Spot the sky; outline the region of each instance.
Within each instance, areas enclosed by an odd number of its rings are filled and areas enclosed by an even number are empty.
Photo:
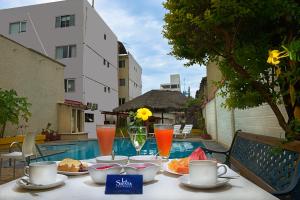
[[[200,82],[203,76],[206,76],[206,71],[205,67],[197,65],[189,67],[184,67],[185,60],[178,60],[169,54],[172,48],[168,45],[168,40],[163,37],[162,33],[164,22],[164,15],[167,11],[163,8],[162,4],[163,0],[95,0],[95,8],[103,19],[117,36],[119,41],[123,42],[127,50],[132,54],[143,69],[142,77],[143,93],[153,89],[159,89],[161,83],[168,83],[170,74],[180,74],[181,80],[181,90],[187,90],[190,85],[191,91],[191,95],[194,96],[196,90],[198,90]],[[15,7],[56,1],[58,0],[0,0],[0,9]],[[91,3],[93,0],[87,0]]]

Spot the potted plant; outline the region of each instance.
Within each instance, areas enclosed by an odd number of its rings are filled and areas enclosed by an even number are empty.
[[[50,123],[48,123],[45,129],[42,129],[42,133],[40,134],[45,135],[45,141],[51,141],[60,140],[60,135],[52,129],[50,128],[52,124]]]
[[[212,138],[210,134],[208,134],[206,129],[207,128],[203,129],[203,131],[200,136],[201,138],[207,140],[211,140]]]
[[[29,111],[29,107],[32,105],[28,102],[26,97],[20,97],[18,96],[16,91],[14,90],[4,90],[0,88],[0,138],[4,138],[4,133],[8,122],[14,125],[18,125],[21,119],[27,122],[31,114]]]

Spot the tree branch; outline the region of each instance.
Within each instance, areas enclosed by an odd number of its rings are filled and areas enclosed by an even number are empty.
[[[241,76],[242,77],[250,81],[250,82],[254,87],[260,94],[270,106],[277,118],[280,126],[282,127],[285,132],[289,132],[289,129],[287,124],[283,116],[276,103],[276,102],[273,101],[272,96],[268,90],[260,83],[252,79],[250,75],[242,66],[237,63],[232,55],[228,56],[227,55],[227,59],[236,72],[240,74]]]

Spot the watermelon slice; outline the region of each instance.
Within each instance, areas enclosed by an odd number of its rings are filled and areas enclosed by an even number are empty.
[[[190,156],[189,155],[190,160],[207,160],[206,154],[205,153],[202,149],[202,148],[199,147],[193,151]]]

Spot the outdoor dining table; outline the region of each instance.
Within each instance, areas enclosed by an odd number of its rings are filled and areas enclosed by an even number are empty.
[[[129,195],[118,194],[112,195],[105,195],[105,185],[99,185],[94,183],[88,174],[80,176],[69,176],[68,180],[66,180],[64,185],[55,188],[44,190],[28,190],[20,188],[16,183],[16,180],[0,185],[0,200],[81,200],[94,200],[109,199],[124,200],[128,199],[157,200],[155,199],[190,200],[196,199],[199,200],[206,200],[210,199],[217,200],[254,200],[274,200],[278,198],[265,191],[248,180],[227,167],[228,169],[226,176],[231,176],[236,178],[234,179],[230,179],[229,183],[225,186],[213,189],[194,189],[181,185],[178,179],[178,175],[169,174],[168,172],[162,172],[158,173],[153,182],[144,184],[143,189],[143,194]]]

